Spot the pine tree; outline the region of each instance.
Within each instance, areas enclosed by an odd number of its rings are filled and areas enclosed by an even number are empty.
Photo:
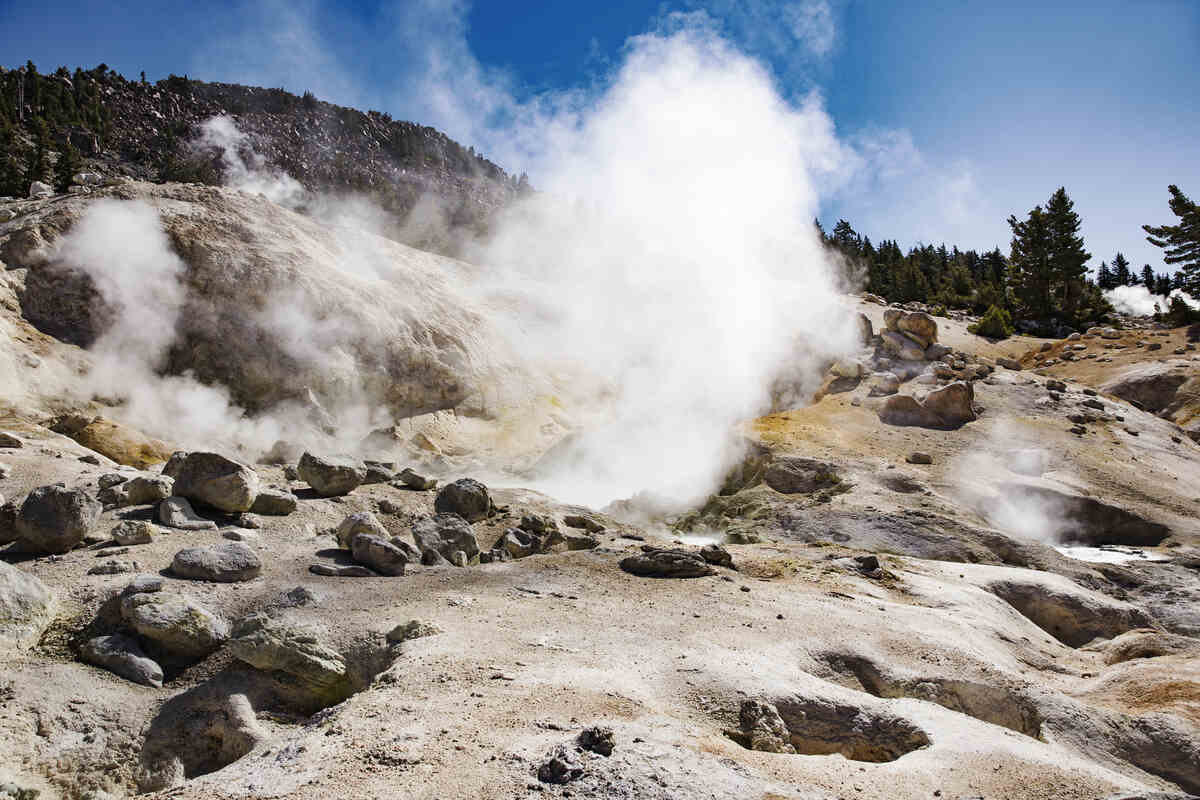
[[[1153,293],[1162,296],[1168,296],[1173,289],[1171,276],[1163,274],[1156,277],[1154,285]]]
[[[1195,296],[1200,296],[1200,207],[1181,192],[1177,186],[1171,185],[1167,188],[1171,196],[1169,207],[1180,220],[1179,225],[1142,226],[1148,242],[1164,250],[1164,262],[1170,265],[1179,265],[1180,281],[1184,290]]]
[[[68,138],[66,145],[60,154],[54,170],[54,183],[56,190],[62,193],[66,193],[71,185],[75,174],[79,171],[81,164],[80,155]]]
[[[1151,291],[1153,291],[1155,284],[1155,276],[1150,264],[1145,264],[1141,272],[1141,284]]]
[[[1051,243],[1051,274],[1062,313],[1068,318],[1074,320],[1080,308],[1084,285],[1087,275],[1087,263],[1092,255],[1084,249],[1084,241],[1078,234],[1081,225],[1081,221],[1064,187],[1060,187],[1050,198],[1046,207],[1046,214]]]
[[[1113,278],[1116,286],[1124,286],[1133,284],[1135,280],[1130,269],[1128,262],[1122,253],[1118,252],[1115,256],[1113,262]]]
[[[1032,209],[1027,219],[1019,222],[1014,215],[1009,217],[1008,223],[1013,233],[1011,244],[1010,264],[1012,284],[1017,297],[1030,316],[1037,318],[1048,317],[1053,309],[1053,288],[1054,284],[1050,259],[1051,255],[1051,237],[1045,212],[1040,205]]]
[[[1113,274],[1106,262],[1102,261],[1098,269],[1096,283],[1103,290],[1111,290],[1116,284]]]
[[[859,257],[861,248],[861,241],[859,236],[846,220],[840,218],[831,235],[831,242],[844,254],[850,257]]]
[[[27,156],[22,195],[27,194],[33,182],[45,180],[48,164],[47,156],[50,145],[50,136],[49,129],[44,119],[37,117],[32,121],[36,132],[35,146],[29,151]]]

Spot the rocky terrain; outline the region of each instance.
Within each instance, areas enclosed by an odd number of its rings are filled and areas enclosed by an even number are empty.
[[[1200,444],[1195,439],[1200,356],[1185,330],[1090,331],[1069,340],[984,340],[967,332],[966,323],[847,297],[845,314],[860,319],[860,346],[832,363],[813,401],[744,422],[736,432],[742,459],[707,500],[682,513],[652,514],[632,500],[584,509],[531,489],[534,463],[573,433],[574,380],[540,376],[506,347],[505,316],[529,312],[472,289],[478,267],[305,218],[256,196],[218,187],[118,182],[84,193],[13,202],[0,236],[0,650],[0,797],[209,797],[1024,798],[1184,798],[1200,792]],[[88,234],[93,214],[160,247],[147,256]],[[146,212],[160,225],[161,241],[137,226]],[[177,258],[166,282],[154,269]]]

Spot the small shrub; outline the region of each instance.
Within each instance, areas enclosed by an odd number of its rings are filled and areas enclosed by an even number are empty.
[[[968,329],[971,333],[993,339],[1000,339],[1007,338],[1013,334],[1014,330],[1011,315],[1007,311],[992,304],[980,321],[971,325]]]

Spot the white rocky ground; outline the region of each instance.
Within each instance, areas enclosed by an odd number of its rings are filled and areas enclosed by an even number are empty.
[[[367,455],[389,464],[314,465],[294,451],[248,466],[204,456],[162,464],[180,442],[99,400],[71,393],[94,355],[35,328],[27,317],[41,268],[21,231],[62,232],[87,199],[36,201],[0,229],[3,414],[0,418],[0,494],[14,503],[2,514],[0,566],[0,796],[32,788],[49,797],[237,797],[1020,798],[1181,797],[1200,792],[1200,447],[1164,411],[1182,397],[1143,412],[1101,387],[1161,355],[1131,340],[1169,341],[1144,331],[1110,349],[1099,334],[1069,343],[1107,356],[1032,370],[1043,341],[1021,338],[995,345],[968,334],[963,323],[937,319],[943,354],[919,346],[907,363],[865,345],[858,365],[892,369],[902,395],[963,386],[915,407],[938,413],[938,428],[883,423],[898,406],[860,366],[839,364],[816,403],[746,422],[747,458],[718,495],[687,515],[638,525],[527,490],[514,475],[491,481],[491,509],[468,484],[459,497],[405,486],[395,474],[408,465],[447,484],[491,466],[524,466],[568,426],[548,419],[554,405],[529,405],[549,427],[479,411],[465,378],[458,411],[423,416],[374,435]],[[216,189],[121,187],[159,207],[181,256],[217,236],[208,215],[262,219],[254,200]],[[88,530],[79,546],[48,554],[31,492],[57,482],[84,490],[53,510],[53,533],[69,537],[71,517]],[[504,358],[471,321],[456,340],[468,364],[504,370]],[[432,534],[424,518],[451,505],[469,520],[484,562],[452,567],[445,559],[476,561],[457,521]],[[205,528],[187,531],[161,524],[169,492],[190,497]],[[1170,355],[1186,386],[1200,371],[1181,331],[1170,333]],[[1100,557],[1122,546],[1123,564],[1079,561],[1053,548],[1066,537]],[[293,253],[291,268],[327,295],[343,284]],[[246,249],[265,270],[290,245],[250,237]],[[699,546],[720,536],[736,570],[702,559]],[[421,284],[423,256],[397,247],[394,261]],[[627,558],[645,555],[651,566],[697,577],[647,577]],[[612,729],[612,754],[601,744],[577,744],[595,726]],[[327,244],[332,233],[289,217],[284,222]],[[189,442],[253,463],[263,453]],[[884,328],[883,307],[862,303],[875,331]],[[193,279],[215,260],[184,256]],[[404,345],[387,358],[420,359],[421,348]],[[334,311],[368,304],[353,296],[330,301]],[[644,544],[686,551],[642,554]]]

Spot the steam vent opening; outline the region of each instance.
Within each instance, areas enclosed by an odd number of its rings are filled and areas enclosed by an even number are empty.
[[[1172,533],[1166,525],[1152,521],[1119,507],[1088,497],[1073,495],[1038,486],[1012,483],[997,486],[997,495],[985,501],[983,511],[985,517],[1002,528],[1012,528],[1011,519],[1018,519],[1034,510],[1051,535],[1061,543],[1092,546],[1113,545],[1152,547],[1160,544]],[[1013,530],[1014,534],[1026,534],[1030,532]]]

